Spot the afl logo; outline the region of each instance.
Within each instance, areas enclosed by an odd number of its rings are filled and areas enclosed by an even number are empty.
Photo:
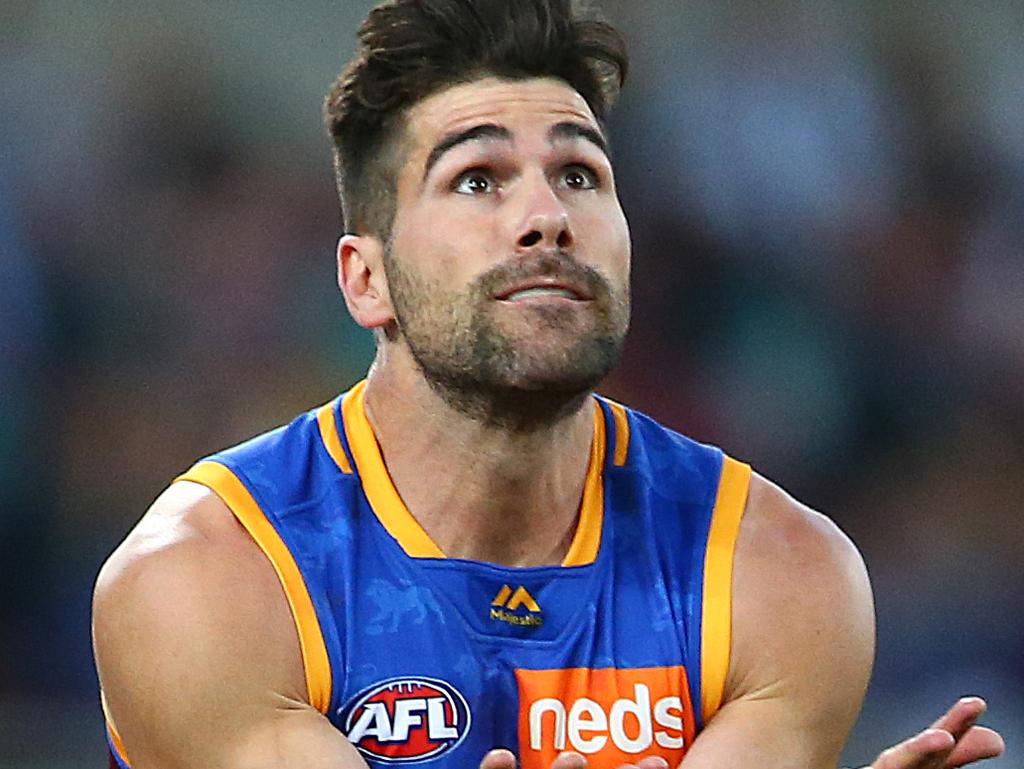
[[[355,747],[368,758],[385,763],[411,763],[435,758],[455,748],[470,730],[471,715],[467,702],[460,692],[446,682],[433,678],[410,677],[390,679],[361,692],[343,711],[344,732]]]

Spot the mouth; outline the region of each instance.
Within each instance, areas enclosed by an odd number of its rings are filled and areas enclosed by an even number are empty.
[[[539,279],[522,283],[503,291],[495,296],[497,300],[505,302],[518,302],[541,299],[560,299],[580,302],[589,301],[593,298],[578,286],[569,282],[558,280]]]

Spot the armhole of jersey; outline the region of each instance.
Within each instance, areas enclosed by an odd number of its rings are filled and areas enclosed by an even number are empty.
[[[123,742],[112,721],[105,698],[101,689],[100,695],[101,705],[106,728],[108,745],[112,756],[119,766],[127,769],[130,767],[126,751]]]
[[[329,659],[323,634],[308,588],[290,551],[249,490],[231,470],[218,462],[204,461],[194,466],[174,481],[191,481],[208,487],[221,498],[271,562],[283,588],[298,632],[307,687],[308,703],[325,715],[329,712],[332,693],[332,679]]]
[[[731,645],[733,560],[742,516],[745,508],[751,475],[751,467],[725,456],[723,461],[716,499],[712,514],[704,563],[701,633],[701,697],[702,719],[705,726],[721,706],[729,664]]]

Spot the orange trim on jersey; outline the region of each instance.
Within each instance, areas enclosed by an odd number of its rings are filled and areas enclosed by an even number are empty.
[[[627,460],[630,438],[630,430],[628,416],[625,407],[611,400],[604,399],[612,411],[615,427],[615,449],[613,462],[616,467],[621,467],[625,465]]]
[[[210,460],[196,465],[174,480],[195,482],[208,487],[221,498],[271,562],[284,589],[298,632],[307,686],[309,704],[326,715],[330,708],[332,681],[330,663],[322,631],[306,584],[292,554],[249,491],[237,476],[225,466]]]
[[[111,718],[105,696],[101,689],[100,693],[101,703],[101,707],[104,717],[106,726],[114,749],[123,763],[127,765],[130,765],[123,742]]]
[[[603,488],[603,468],[606,455],[607,436],[603,411],[595,399],[594,404],[594,432],[591,444],[591,455],[582,498],[577,529],[569,549],[562,563],[563,566],[584,566],[592,563],[596,560],[600,546],[603,520],[604,503]]]
[[[730,659],[731,645],[733,560],[742,516],[745,509],[751,475],[751,467],[725,456],[712,516],[705,559],[702,610],[701,657],[701,701],[703,723],[707,724],[721,706]]]
[[[352,474],[353,470],[341,442],[335,414],[335,400],[319,408],[317,412],[317,421],[322,441],[328,453],[342,472],[346,474]]]
[[[356,385],[345,395],[342,405],[342,414],[346,436],[368,500],[379,521],[411,558],[446,558],[444,554],[408,509],[394,485],[383,459],[380,448],[365,410],[365,380]],[[605,424],[602,411],[595,400],[594,405],[594,432],[588,469],[580,509],[579,524],[562,566],[578,566],[590,564],[596,559],[600,544],[603,515],[603,466],[606,448]]]
[[[365,380],[353,387],[345,396],[342,406],[343,420],[347,438],[366,496],[378,520],[409,556],[419,558],[445,558],[444,554],[407,508],[394,485],[383,460],[377,440],[365,411],[364,396],[366,384]]]

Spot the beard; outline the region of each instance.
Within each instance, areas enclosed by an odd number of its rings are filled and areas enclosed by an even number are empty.
[[[418,273],[394,257],[389,248],[385,256],[385,268],[397,323],[391,337],[403,339],[429,385],[450,408],[488,426],[524,433],[553,423],[577,411],[591,392],[618,362],[629,323],[630,308],[628,284],[615,288],[599,271],[581,264],[563,252],[543,253],[503,263],[476,277],[463,291],[450,290]],[[501,307],[494,297],[504,287],[537,277],[557,277],[583,288],[592,299],[586,309],[557,304],[521,307],[517,313],[531,318],[501,318]]]

